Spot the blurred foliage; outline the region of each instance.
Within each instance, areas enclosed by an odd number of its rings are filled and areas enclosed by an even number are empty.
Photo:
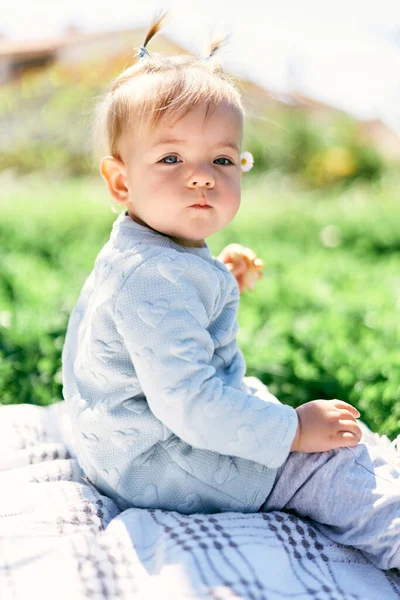
[[[80,176],[98,171],[91,157],[91,144],[89,132],[96,100],[106,89],[113,77],[129,64],[129,57],[122,57],[70,66],[56,64],[43,71],[27,74],[20,80],[0,87],[0,170],[12,169],[19,174],[29,173],[35,170],[51,170],[69,176]],[[356,121],[338,111],[332,110],[329,119],[320,119],[310,110],[306,108],[274,105],[268,109],[268,115],[248,119],[246,126],[245,148],[255,155],[255,172],[278,171],[284,174],[296,174],[301,180],[304,187],[317,188],[327,188],[340,184],[348,184],[357,179],[376,180],[389,168],[377,150],[359,136]]]
[[[345,186],[357,180],[373,181],[381,178],[384,172],[391,169],[392,165],[386,164],[383,158],[375,148],[360,137],[358,125],[354,119],[341,113],[332,111],[330,118],[317,120],[313,114],[302,108],[281,109],[269,112],[268,117],[252,118],[247,123],[245,135],[245,147],[253,153],[255,161],[254,168],[256,172],[278,171],[284,174],[298,174],[304,187],[327,189],[336,185]]]
[[[273,172],[256,177],[252,172],[244,178],[243,200],[239,215],[229,226],[208,240],[215,256],[225,244],[235,241],[251,247],[265,260],[265,272],[255,291],[242,295],[239,312],[239,343],[248,364],[247,374],[259,376],[280,400],[294,406],[316,398],[340,398],[353,403],[371,428],[392,437],[400,433],[400,319],[400,207],[397,199],[400,177],[386,175],[374,183],[357,182],[340,190],[304,190],[295,178]],[[0,241],[2,252],[0,267],[0,401],[5,404],[22,402],[47,404],[61,399],[61,352],[68,318],[97,253],[108,238],[115,215],[111,212],[106,189],[99,178],[60,180],[38,174],[23,178],[4,173],[0,177]]]
[[[126,57],[122,57],[70,66],[56,64],[46,69],[28,73],[18,80],[0,87],[0,170],[12,169],[21,174],[39,170],[51,170],[68,175],[76,176],[91,173],[94,167],[91,157],[91,145],[89,132],[96,98],[106,91],[107,83],[124,68],[128,66]]]

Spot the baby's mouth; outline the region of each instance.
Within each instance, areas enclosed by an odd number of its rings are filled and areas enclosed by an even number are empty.
[[[191,207],[200,208],[212,208],[211,204],[209,203],[207,199],[203,197],[204,198],[198,199],[200,200],[192,205],[191,206]]]

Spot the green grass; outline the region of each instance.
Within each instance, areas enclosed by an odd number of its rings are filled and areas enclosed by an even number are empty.
[[[218,254],[224,245],[235,241],[253,248],[265,262],[264,276],[253,293],[247,292],[241,297],[239,343],[248,364],[248,373],[259,376],[281,400],[294,406],[316,398],[340,398],[356,405],[364,421],[373,429],[392,437],[400,433],[400,324],[400,208],[397,198],[400,179],[390,175],[375,183],[357,183],[342,191],[304,191],[293,179],[272,172],[262,177],[246,176],[241,210],[232,225],[207,240],[214,254]],[[107,193],[101,179],[58,180],[50,175],[34,175],[20,180],[2,172],[0,179],[0,245],[1,249],[0,278],[0,399],[2,403],[26,402],[47,404],[61,399],[61,352],[68,316],[98,252],[108,238],[111,225],[116,216],[111,210]]]

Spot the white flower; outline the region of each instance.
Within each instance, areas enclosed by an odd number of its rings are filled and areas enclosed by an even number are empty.
[[[246,151],[242,152],[240,157],[241,161],[241,169],[243,173],[251,170],[254,164],[254,160],[253,156],[250,152]]]

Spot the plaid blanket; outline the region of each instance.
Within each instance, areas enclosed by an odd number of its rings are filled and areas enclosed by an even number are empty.
[[[282,512],[248,514],[232,513],[188,516],[161,510],[130,509],[120,513],[113,501],[102,495],[88,482],[84,481],[74,453],[73,441],[64,404],[60,402],[49,407],[18,405],[0,407],[0,600],[42,600],[125,599],[152,600],[156,598],[225,600],[231,598],[253,600],[297,599],[330,600],[394,600],[400,598],[400,572],[396,570],[385,572],[378,570],[358,551],[335,544],[315,529],[310,522]],[[380,443],[398,460],[394,444],[365,430],[369,443]]]

